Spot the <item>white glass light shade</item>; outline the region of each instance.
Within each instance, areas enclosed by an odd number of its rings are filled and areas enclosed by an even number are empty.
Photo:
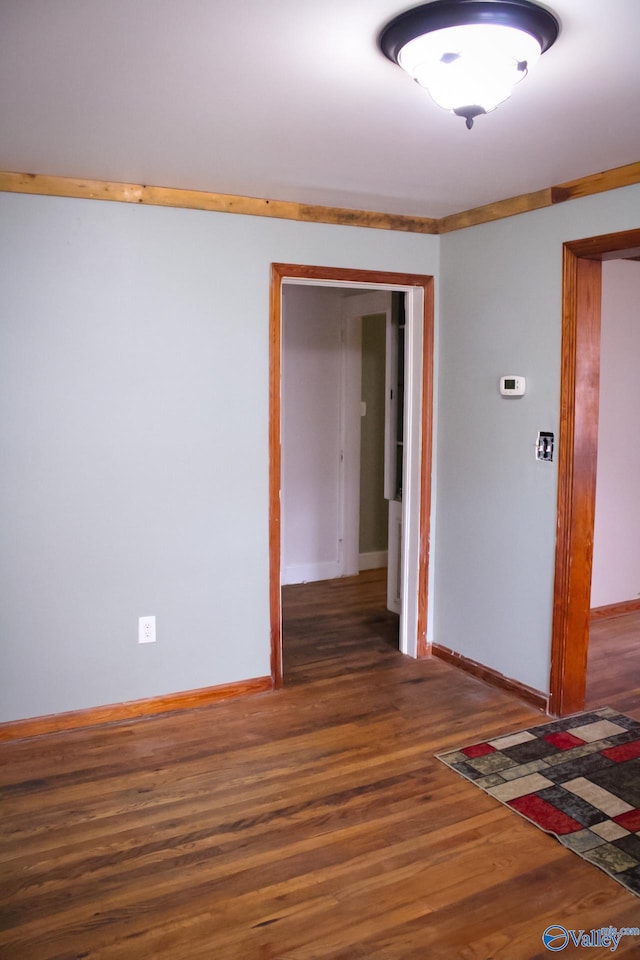
[[[422,86],[426,87],[436,103],[449,110],[477,105],[487,113],[509,97],[513,87],[540,58],[541,44],[530,34],[513,27],[493,24],[469,24],[436,30],[417,37],[404,45],[398,55],[398,63]]]

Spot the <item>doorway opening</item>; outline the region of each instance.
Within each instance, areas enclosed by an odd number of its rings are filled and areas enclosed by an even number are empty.
[[[549,710],[553,715],[564,716],[583,710],[585,702],[590,615],[598,439],[602,260],[640,257],[640,229],[571,242],[564,245],[560,429],[557,530]]]
[[[282,530],[281,480],[282,468],[282,377],[283,289],[290,286],[332,287],[338,290],[403,293],[406,307],[406,341],[404,355],[407,360],[405,379],[405,440],[403,458],[403,484],[401,565],[402,609],[400,620],[400,651],[415,657],[427,656],[428,651],[427,632],[428,556],[431,501],[431,484],[433,333],[433,278],[424,276],[282,264],[273,264],[272,269],[270,336],[270,409],[269,422],[270,468],[270,595],[272,676],[275,687],[282,685],[282,596],[281,592]],[[350,388],[347,381],[342,389]]]

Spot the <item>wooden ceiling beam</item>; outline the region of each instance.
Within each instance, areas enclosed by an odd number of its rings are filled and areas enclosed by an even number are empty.
[[[437,219],[325,206],[147,185],[0,171],[0,191],[156,205],[310,222],[334,224],[424,234],[442,234],[532,211],[598,193],[640,183],[640,161],[553,186],[534,192],[499,201]]]
[[[23,173],[0,172],[0,191],[112,201],[183,208],[320,223],[338,224],[415,233],[434,234],[438,233],[438,222],[434,219],[274,200],[164,187]]]
[[[536,192],[518,196],[441,218],[438,222],[438,233],[443,234],[471,226],[509,217],[521,213],[552,206],[556,204],[638,183],[640,179],[640,161],[550,187]]]

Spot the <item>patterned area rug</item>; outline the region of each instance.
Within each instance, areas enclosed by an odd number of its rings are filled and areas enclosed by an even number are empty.
[[[562,844],[598,867],[636,895],[640,897],[640,723],[607,707],[437,755],[439,760],[545,831],[554,835]]]

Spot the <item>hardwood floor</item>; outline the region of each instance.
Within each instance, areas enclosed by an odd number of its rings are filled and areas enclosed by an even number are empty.
[[[399,618],[386,610],[386,570],[371,570],[354,577],[286,587],[283,591],[283,671],[286,684],[305,683],[323,678],[342,676],[349,672],[380,669],[397,662]]]
[[[592,621],[590,629],[586,699],[587,708],[609,705],[629,714],[640,707],[640,611],[608,619]]]
[[[552,922],[579,929],[640,925],[640,902],[615,882],[439,763],[433,753],[539,722],[540,712],[436,659],[417,663],[393,650],[393,618],[385,613],[376,571],[359,578],[285,589],[285,689],[187,712],[0,745],[1,958],[8,960],[415,960],[541,960],[548,955],[540,935]],[[639,956],[640,939],[623,938],[615,956]],[[588,957],[611,957],[609,949],[593,948]],[[563,956],[584,955],[570,946]]]

